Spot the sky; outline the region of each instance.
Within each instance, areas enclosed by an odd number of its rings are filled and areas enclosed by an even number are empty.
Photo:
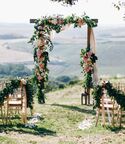
[[[91,18],[95,18],[99,19],[99,24],[111,24],[115,25],[120,24],[125,24],[125,22],[123,19],[123,10],[119,11],[113,7],[113,6],[112,2],[115,1],[116,2],[118,0],[78,0],[80,1],[75,3],[77,4],[73,6],[64,7],[61,3],[56,2],[52,2],[49,0],[0,0],[0,23],[6,23],[4,22],[11,23],[29,23],[29,19],[32,18],[40,18],[41,16],[57,14],[61,14],[65,16],[71,15],[72,13],[80,16],[84,14],[84,12]]]

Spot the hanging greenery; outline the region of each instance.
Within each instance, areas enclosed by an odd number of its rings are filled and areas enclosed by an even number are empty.
[[[93,87],[92,80],[92,75],[94,72],[94,65],[96,62],[97,58],[93,52],[91,51],[90,47],[85,48],[87,49],[81,49],[81,51],[80,58],[81,58],[80,62],[81,66],[83,69],[84,76],[83,87],[86,88],[92,88]]]
[[[5,84],[5,86],[0,92],[0,104],[3,104],[9,94],[13,94],[17,88],[18,89],[20,86],[20,84],[21,80],[19,79],[14,79],[12,80],[11,80]],[[33,107],[33,86],[31,82],[31,80],[27,79],[25,86],[26,88],[27,102],[27,107],[28,107],[32,109]]]
[[[26,89],[27,103],[27,107],[31,109],[33,109],[34,99],[33,100],[34,93],[33,80],[31,79],[27,79],[26,82],[26,86],[25,84]]]
[[[34,44],[34,58],[35,68],[34,72],[35,74],[34,79],[38,89],[37,91],[38,101],[40,103],[45,103],[44,88],[44,83],[48,80],[48,76],[49,70],[47,67],[47,63],[49,62],[49,52],[47,51],[51,51],[53,48],[53,44],[50,38],[50,37],[52,30],[56,31],[56,33],[58,33],[65,29],[66,26],[70,26],[70,24],[73,24],[75,29],[75,27],[80,27],[85,24],[86,24],[90,27],[94,27],[97,26],[97,23],[89,18],[88,16],[84,15],[80,17],[73,15],[65,18],[63,18],[62,16],[58,16],[50,17],[52,16],[44,17],[40,18],[42,19],[38,19],[35,21],[34,32],[34,33],[30,40],[30,43]]]
[[[0,104],[4,104],[3,103],[8,95],[11,94],[13,94],[15,89],[17,89],[20,85],[20,80],[16,79],[15,80],[11,80],[11,81],[5,84],[5,88],[4,89],[0,91]]]
[[[116,102],[122,107],[120,108],[124,108],[125,110],[125,93],[122,92],[122,91],[115,88],[114,88],[110,82],[108,82],[106,83],[104,84],[106,85],[102,84],[104,85],[99,85],[94,88],[93,93],[94,99],[95,101],[94,108],[98,107],[99,109],[100,105],[100,100],[102,96],[103,92],[103,88],[105,88],[107,91],[107,95],[108,93],[109,97],[114,98],[112,99],[116,100]]]

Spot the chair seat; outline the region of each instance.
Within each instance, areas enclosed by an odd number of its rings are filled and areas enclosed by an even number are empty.
[[[12,101],[10,101],[8,102],[9,106],[15,106],[22,105],[22,101],[20,100],[21,101],[17,100],[19,101],[14,100]]]

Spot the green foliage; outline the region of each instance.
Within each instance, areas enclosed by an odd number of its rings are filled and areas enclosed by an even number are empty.
[[[35,75],[34,75],[32,79],[33,86],[34,92],[35,93],[36,93],[38,99],[38,103],[42,104],[45,103],[45,95],[44,90],[45,86],[43,85],[45,85],[44,80],[42,81],[38,81],[38,80]]]
[[[90,73],[86,73],[84,74],[83,87],[88,88],[92,88],[93,84],[92,86],[92,73],[88,72]]]
[[[4,89],[0,91],[0,104],[3,104],[4,101],[7,95],[8,97],[9,94],[13,94],[15,89],[17,89],[18,88],[20,84],[20,80],[18,79],[14,79],[16,80],[11,80],[11,81],[5,84],[5,88]]]
[[[102,86],[98,85],[96,87],[95,85],[92,95],[93,93],[93,97],[95,102],[94,103],[94,107],[92,108],[94,108],[98,107],[99,109],[100,105],[100,100],[102,96],[103,92],[102,91]]]
[[[78,80],[71,80],[69,83],[69,85],[74,85],[78,83],[80,81]]]
[[[28,108],[33,109],[34,100],[33,97],[35,93],[34,90],[33,84],[33,80],[31,79],[27,79],[26,85],[26,89],[27,101],[27,107],[30,107]]]
[[[95,101],[95,105],[94,108],[99,107],[100,107],[100,100],[103,93],[102,88],[105,88],[107,91],[107,93],[109,96],[110,97],[116,100],[116,101],[121,107],[125,109],[125,93],[124,93],[120,90],[118,90],[112,86],[113,85],[109,82],[108,82],[106,83],[104,84],[106,85],[100,85],[102,86],[98,85],[99,86],[95,87],[93,93]]]
[[[57,81],[65,83],[67,83],[71,81],[71,78],[68,76],[59,76],[61,77],[57,77],[56,80]]]
[[[0,92],[0,104],[3,104],[4,101],[9,94],[13,94],[15,90],[19,88],[20,84],[20,81],[22,80],[18,79],[13,79],[11,80],[5,84],[5,86]],[[27,79],[26,84],[26,88],[27,102],[27,107],[31,108],[32,110],[33,106],[33,104],[32,106],[33,102],[33,93],[34,95],[33,91],[33,87],[32,83],[30,79]]]
[[[42,82],[39,82],[37,91],[38,103],[41,103],[39,104],[44,103],[45,103],[45,99],[44,88],[44,82],[40,81]]]
[[[96,63],[97,58],[93,52],[91,51],[90,47],[85,48],[87,49],[81,49],[80,59],[80,63],[83,70],[84,76],[83,87],[87,88],[91,88],[93,86],[92,81],[92,75],[94,72],[94,63]]]
[[[63,84],[59,84],[59,89],[64,89],[65,87],[65,85]]]
[[[62,89],[70,85],[74,85],[78,83],[79,81],[78,77],[74,76],[75,77],[64,76],[60,76],[54,79],[51,78],[46,84],[45,87],[45,93],[52,91],[53,91],[57,90]],[[66,81],[63,79],[61,78],[67,78]],[[68,78],[68,82],[67,80]]]

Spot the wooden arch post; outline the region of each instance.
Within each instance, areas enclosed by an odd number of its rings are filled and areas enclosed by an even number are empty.
[[[91,40],[92,28],[88,26],[87,27],[87,47],[91,47]],[[85,93],[86,97],[85,102],[86,105],[90,105],[90,92],[91,88],[85,88]],[[94,21],[97,23],[98,23],[98,19],[91,19]],[[93,51],[94,53],[96,52],[94,51]]]
[[[87,27],[87,47],[88,47],[92,46],[90,44],[90,39],[92,28],[88,26]],[[85,88],[85,94],[88,94],[86,95],[87,97],[85,103],[86,105],[90,105],[90,88]]]

